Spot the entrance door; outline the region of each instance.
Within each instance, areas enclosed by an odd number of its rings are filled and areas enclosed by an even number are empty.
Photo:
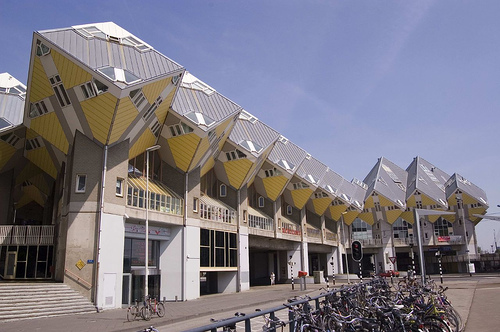
[[[4,278],[9,279],[14,279],[16,274],[17,256],[17,252],[7,252],[6,260],[5,265],[5,269]]]

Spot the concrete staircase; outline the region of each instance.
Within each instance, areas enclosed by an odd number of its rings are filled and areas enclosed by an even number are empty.
[[[90,301],[64,283],[24,283],[0,282],[0,322],[7,321],[72,314],[96,312],[96,309]]]

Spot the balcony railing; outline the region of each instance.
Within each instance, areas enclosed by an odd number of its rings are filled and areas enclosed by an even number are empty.
[[[206,220],[234,224],[236,219],[236,211],[225,208],[218,206],[210,205],[202,201],[200,203],[200,218]]]
[[[249,227],[273,231],[274,229],[274,223],[273,219],[255,215],[251,214],[249,214],[248,219],[249,223]]]
[[[337,234],[330,231],[326,230],[326,240],[329,241],[336,241],[334,242],[338,241],[338,237]]]
[[[31,225],[24,226],[8,225],[0,226],[0,245],[54,245],[54,225],[33,226]]]
[[[281,232],[284,234],[299,235],[300,237],[301,233],[301,226],[293,223],[286,222],[282,222],[281,227]]]
[[[438,236],[434,235],[434,244],[437,245],[447,245],[445,244],[452,245],[458,245],[463,244],[465,243],[464,238],[463,236],[459,235],[442,236]]]

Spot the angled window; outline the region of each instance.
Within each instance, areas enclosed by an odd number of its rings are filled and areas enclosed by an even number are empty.
[[[86,182],[87,176],[84,174],[77,174],[76,177],[76,185],[75,192],[78,193],[84,193],[86,189]]]
[[[278,140],[280,142],[284,144],[285,146],[289,141],[289,140],[283,136],[280,136]]]
[[[322,192],[315,192],[314,194],[314,198],[325,198],[329,196],[326,193]]]
[[[143,117],[144,121],[148,121],[152,115],[163,101],[160,95],[155,101],[144,114]]]
[[[7,134],[0,136],[0,139],[6,142],[12,146],[14,146],[22,139],[13,133],[9,133],[11,134]],[[1,117],[0,119],[0,123],[1,123],[2,119]],[[0,124],[0,129],[2,128]]]
[[[76,29],[77,32],[88,39],[91,38],[95,37],[103,39],[107,39],[107,35],[95,26],[89,26],[85,27]]]
[[[261,209],[262,208],[265,206],[265,200],[263,196],[259,196],[258,201],[258,205]]]
[[[309,185],[305,184],[307,183],[301,182],[297,182],[292,184],[293,185],[293,189],[296,190],[301,189],[305,189],[309,188]]]
[[[43,146],[41,143],[41,138],[37,137],[34,138],[26,141],[26,149],[27,151],[37,149]]]
[[[131,100],[139,111],[143,108],[147,101],[141,89],[137,89],[130,92],[129,96]]]
[[[98,95],[107,91],[108,87],[99,81],[97,80],[93,80],[80,85],[80,89],[82,94],[82,100],[84,100],[92,98]]]
[[[282,174],[278,169],[274,168],[273,169],[269,169],[265,170],[264,169],[265,177],[269,177],[278,176],[282,175]]]
[[[141,79],[129,71],[125,69],[117,68],[109,66],[105,66],[107,67],[100,68],[97,70],[113,81],[117,81],[129,84],[131,84],[141,80]]]
[[[57,99],[61,107],[65,107],[72,104],[71,103],[71,102],[68,95],[59,75],[57,75],[50,77],[49,80],[53,89]]]
[[[174,125],[172,125],[168,127],[170,131],[171,136],[174,137],[193,132],[193,129],[184,123],[182,122],[179,123]]]
[[[29,115],[30,118],[35,118],[42,115],[47,114],[49,111],[46,104],[44,100],[43,100],[36,103],[31,104],[31,107]]]
[[[226,157],[228,161],[240,159],[242,159],[246,158],[246,155],[244,153],[237,149],[234,150],[226,152]]]
[[[286,214],[288,215],[292,215],[293,211],[293,209],[291,205],[287,205],[286,208]]]
[[[193,197],[193,211],[194,213],[198,213],[199,209],[199,199],[197,197]]]
[[[152,126],[150,128],[156,138],[157,137],[159,136],[161,130],[161,126],[158,120],[156,118],[153,122]]]
[[[129,37],[122,38],[121,41],[122,44],[132,46],[141,51],[146,51],[152,48],[145,44],[141,41],[131,36],[127,36]]]
[[[307,174],[305,177],[308,181],[314,184],[316,184],[319,180],[319,179],[310,174]]]
[[[219,191],[220,197],[226,197],[227,193],[227,186],[225,184],[221,184],[219,189],[220,189]]]
[[[325,185],[324,188],[326,190],[333,194],[336,194],[337,190],[337,189],[334,188],[330,185]]]
[[[42,56],[46,55],[50,53],[50,48],[44,44],[39,40],[37,40],[36,52],[37,56],[41,57]]]

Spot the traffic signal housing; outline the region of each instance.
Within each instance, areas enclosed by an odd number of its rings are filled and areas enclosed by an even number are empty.
[[[361,242],[359,241],[353,241],[351,246],[352,256],[354,261],[360,262],[362,259],[363,255]]]

